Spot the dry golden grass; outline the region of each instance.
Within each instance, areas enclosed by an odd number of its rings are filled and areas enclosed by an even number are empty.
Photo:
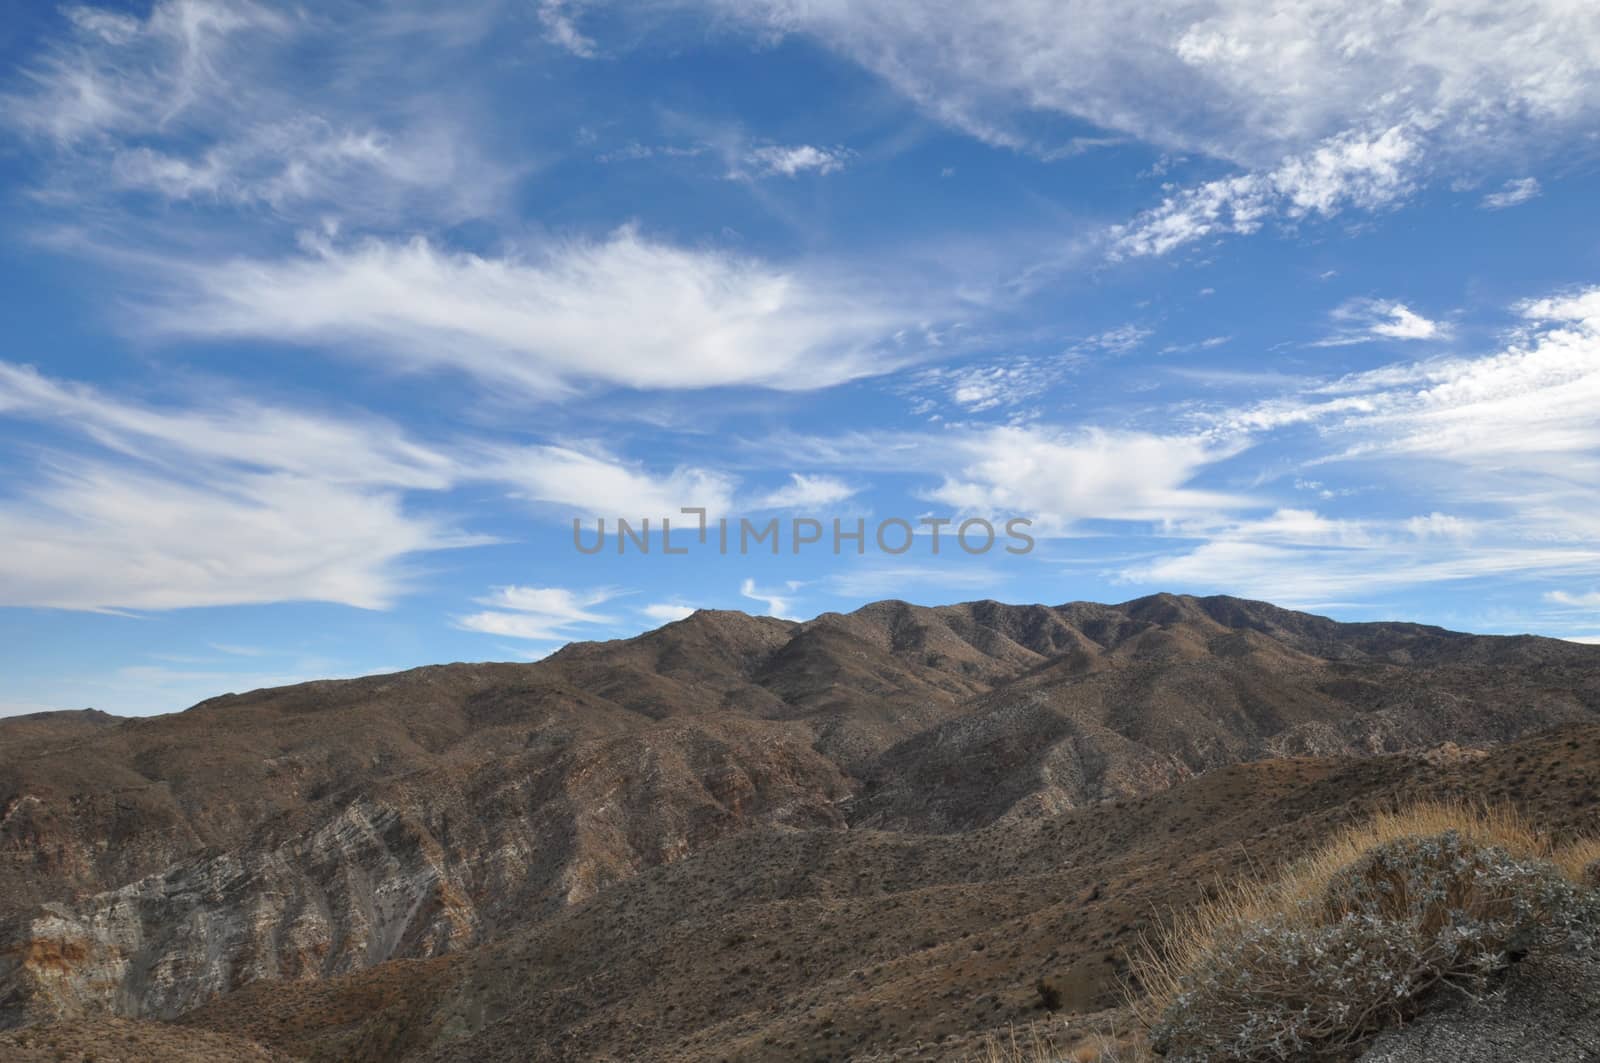
[[[1142,994],[1130,996],[1129,1003],[1136,1017],[1147,1029],[1167,1010],[1179,992],[1184,973],[1202,968],[1214,952],[1219,934],[1229,927],[1278,919],[1293,921],[1311,919],[1316,906],[1303,903],[1323,896],[1332,878],[1376,847],[1403,839],[1435,836],[1453,831],[1470,844],[1498,847],[1517,857],[1550,860],[1575,881],[1582,881],[1584,869],[1600,856],[1600,839],[1584,839],[1557,849],[1523,816],[1509,807],[1443,803],[1420,803],[1378,816],[1345,830],[1274,879],[1250,878],[1223,885],[1216,898],[1188,912],[1177,914],[1158,942],[1145,937],[1128,960]]]
[[[1152,1058],[1137,1039],[1099,1033],[1074,1031],[1069,1020],[1048,1020],[1008,1029],[1005,1035],[988,1034],[980,1051],[971,1063],[1145,1063]]]
[[[1058,1022],[1031,1023],[1020,1030],[1013,1026],[1003,1035],[988,1034],[982,1049],[974,1058],[973,1063],[1053,1063],[1066,1058],[1063,1044],[1066,1025]]]
[[[1552,859],[1569,879],[1593,886],[1600,886],[1600,881],[1596,881],[1596,872],[1600,870],[1600,838],[1581,838],[1560,848],[1553,853]]]

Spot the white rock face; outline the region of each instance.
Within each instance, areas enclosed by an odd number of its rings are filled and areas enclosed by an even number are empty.
[[[73,902],[48,904],[17,929],[0,965],[0,1000],[22,1003],[22,1021],[102,1013],[161,1018],[176,1016],[214,995],[258,979],[324,977],[402,956],[432,956],[471,941],[478,928],[477,914],[452,885],[437,849],[392,811],[358,801],[310,835],[272,850],[194,858],[118,889]]]

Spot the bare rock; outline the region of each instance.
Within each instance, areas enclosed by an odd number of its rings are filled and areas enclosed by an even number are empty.
[[[1505,1063],[1512,1060],[1537,1060],[1543,1063],[1593,1063],[1600,1058],[1600,961],[1540,958],[1516,966],[1498,993],[1479,1000],[1464,1000],[1431,1010],[1411,1025],[1382,1035],[1361,1058],[1362,1063]]]

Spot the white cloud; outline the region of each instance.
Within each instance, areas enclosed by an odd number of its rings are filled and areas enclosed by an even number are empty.
[[[1166,530],[1172,537],[1202,539],[1196,547],[1124,568],[1119,575],[1126,582],[1166,588],[1219,590],[1295,605],[1347,603],[1354,598],[1430,583],[1531,574],[1554,575],[1595,571],[1600,564],[1600,545],[1529,536],[1514,519],[1470,519],[1438,512],[1401,519],[1334,519],[1309,510],[1281,509],[1266,517],[1211,523],[1177,523]]]
[[[733,506],[733,480],[720,472],[693,467],[678,467],[664,474],[654,474],[640,465],[629,463],[601,451],[583,451],[559,445],[491,449],[478,470],[483,477],[509,484],[519,498],[609,520],[626,517],[631,523],[648,517],[656,528],[661,517],[677,520],[683,507],[704,507],[709,514],[729,513]],[[683,520],[685,527],[695,519],[687,516]]]
[[[941,401],[973,414],[1018,407],[1038,400],[1042,394],[1062,381],[1084,362],[1081,356],[1069,354],[1054,358],[1016,358],[994,363],[953,367],[939,366],[917,371],[900,391],[915,398],[914,413],[932,413]]]
[[[1294,222],[1311,217],[1330,218],[1348,208],[1372,211],[1396,202],[1411,191],[1419,150],[1411,133],[1397,125],[1378,134],[1340,133],[1306,153],[1285,158],[1276,168],[1215,180],[1177,191],[1129,223],[1110,229],[1110,254],[1114,258],[1164,255],[1182,246],[1209,236],[1254,233],[1271,220]]]
[[[1592,414],[1600,405],[1600,287],[1524,302],[1517,310],[1532,324],[1501,351],[1487,355],[1401,363],[1318,384],[1296,396],[1222,414],[1211,421],[1223,433],[1267,431],[1298,424],[1315,426],[1335,447],[1322,461],[1409,456],[1475,469],[1474,476],[1453,476],[1452,481],[1480,493],[1509,488],[1511,478],[1522,477],[1522,488],[1531,503],[1534,475],[1548,488],[1600,485],[1600,422]]]
[[[53,145],[48,176],[34,191],[41,202],[53,205],[101,204],[130,191],[180,202],[262,206],[309,221],[347,218],[371,221],[428,218],[450,222],[486,209],[502,196],[509,174],[478,149],[472,123],[443,103],[415,91],[459,41],[463,26],[476,33],[480,5],[465,5],[449,16],[413,20],[403,11],[328,4],[306,13],[243,0],[158,0],[144,19],[87,7],[69,8],[71,31],[46,42],[24,66],[17,90],[0,99],[0,122]],[[179,214],[139,219],[151,229],[174,230],[192,221]]]
[[[1396,339],[1427,339],[1438,338],[1444,331],[1438,323],[1422,316],[1399,302],[1382,305],[1381,312],[1388,320],[1379,320],[1370,325],[1370,331],[1375,335]]]
[[[1193,543],[1122,568],[1122,578],[1148,586],[1208,588],[1303,604],[1328,604],[1424,583],[1519,576],[1600,578],[1600,418],[1600,287],[1526,301],[1516,308],[1525,322],[1503,349],[1492,354],[1400,363],[1331,380],[1274,376],[1272,382],[1295,389],[1286,397],[1246,408],[1196,414],[1187,433],[1031,427],[921,434],[867,433],[828,439],[782,439],[776,452],[821,466],[941,474],[944,481],[924,496],[963,512],[1034,516],[1036,535],[1082,534],[1089,520],[1149,521],[1159,537]],[[1398,480],[1418,507],[1413,516],[1352,520],[1300,508],[1281,508],[1261,517],[1274,477],[1289,475],[1330,503]],[[1202,487],[1203,478],[1221,479],[1217,468],[1251,446],[1263,453],[1290,430],[1311,435],[1275,446],[1251,493]],[[1425,335],[1430,327],[1388,305],[1366,322],[1405,335]],[[1342,465],[1361,474],[1360,492],[1307,478],[1311,467]]]
[[[243,204],[259,202],[283,209],[296,201],[333,199],[342,184],[378,167],[397,172],[411,163],[396,154],[396,146],[372,131],[359,133],[335,128],[323,120],[308,118],[249,129],[237,139],[212,146],[193,158],[141,146],[117,152],[109,162],[109,174],[114,185],[155,192],[170,200],[217,200]]]
[[[1475,358],[1445,360],[1360,374],[1330,386],[1331,398],[1322,411],[1332,418],[1327,431],[1352,440],[1344,455],[1407,454],[1478,467],[1484,478],[1516,470],[1555,477],[1566,482],[1600,483],[1595,454],[1600,447],[1600,424],[1592,414],[1600,405],[1600,289],[1582,295],[1528,304],[1526,314],[1551,317],[1587,312],[1591,315],[1539,333],[1496,354]]]
[[[64,13],[75,26],[89,35],[115,45],[125,44],[135,38],[142,31],[142,22],[131,15],[81,6],[64,8]]]
[[[1565,322],[1578,324],[1587,333],[1600,335],[1600,285],[1544,298],[1526,301],[1518,307],[1523,317],[1535,322]]]
[[[1564,0],[1534,0],[1510,7],[1495,0],[1425,0],[1412,4],[1350,4],[1340,0],[1298,0],[1265,18],[1255,0],[1205,0],[1131,6],[1099,0],[1075,0],[1066,7],[1043,0],[1003,0],[978,6],[951,0],[895,0],[867,5],[831,0],[680,0],[684,6],[707,7],[765,33],[807,33],[872,70],[938,118],[989,142],[1050,156],[1063,146],[1038,133],[1037,113],[1060,113],[1170,150],[1199,152],[1237,164],[1245,172],[1174,191],[1163,203],[1109,233],[1113,258],[1163,255],[1196,240],[1396,205],[1437,169],[1481,166],[1484,158],[1562,142],[1562,131],[1582,129],[1600,107],[1600,84],[1587,74],[1600,54],[1600,12],[1588,7],[1580,15]],[[1521,200],[1535,187],[1523,180],[1488,198],[1486,206]]]
[[[1532,176],[1507,181],[1501,190],[1483,196],[1480,205],[1486,209],[1497,210],[1512,207],[1526,202],[1540,195],[1542,190],[1538,180]]]
[[[93,388],[54,381],[31,367],[0,362],[0,415],[57,423],[86,434],[103,447],[126,456],[153,459],[178,468],[195,463],[229,463],[259,472],[330,481],[335,484],[437,489],[447,486],[460,474],[454,457],[409,439],[396,426],[373,417],[338,419],[232,398],[214,399],[210,408],[165,408],[144,406],[113,398]]]
[[[538,9],[538,16],[545,29],[546,40],[581,58],[593,58],[598,54],[596,42],[580,31],[569,9],[582,6],[567,0],[541,0]]]
[[[70,9],[69,17],[78,33],[74,39],[54,42],[26,73],[31,91],[5,99],[12,123],[67,145],[104,134],[154,132],[227,93],[230,58],[262,38],[290,33],[292,21],[266,7],[243,0],[162,0],[144,21],[124,14],[84,7]]]
[[[1079,353],[1098,351],[1107,353],[1117,356],[1126,355],[1137,349],[1153,334],[1153,330],[1136,324],[1125,324],[1087,338],[1074,346],[1073,350]]]
[[[592,611],[592,607],[614,599],[620,592],[607,588],[582,591],[552,587],[505,586],[478,600],[478,604],[490,607],[485,611],[456,618],[456,625],[465,630],[506,637],[538,641],[566,640],[572,637],[571,628],[614,623],[614,618]]]
[[[88,446],[45,449],[32,477],[14,464],[10,503],[0,513],[0,534],[11,547],[0,554],[0,604],[82,609],[153,609],[314,599],[370,608],[386,607],[409,588],[408,559],[420,553],[488,542],[409,509],[410,496],[475,483],[491,485],[533,505],[556,508],[562,519],[581,515],[676,520],[682,506],[703,506],[715,514],[733,509],[735,482],[717,471],[688,467],[655,472],[591,446],[523,445],[462,441],[445,450],[412,440],[390,423],[372,417],[320,415],[224,397],[182,407],[141,405],[45,377],[30,368],[0,363],[0,418],[32,420],[82,438]],[[839,489],[826,477],[803,477],[790,487],[819,498]]]
[[[402,501],[405,490],[443,488],[459,475],[452,458],[408,440],[392,426],[374,419],[341,420],[232,400],[206,411],[159,409],[118,401],[89,388],[58,384],[27,368],[0,363],[0,415],[37,420],[84,435],[98,447],[92,456],[47,451],[37,478],[14,480],[12,501],[0,515],[0,534],[9,546],[0,556],[0,603],[76,609],[148,609],[293,600],[329,601],[367,608],[384,608],[408,585],[404,560],[417,553],[484,541],[457,533],[438,520],[408,513]]]
[[[1334,334],[1316,342],[1313,346],[1343,346],[1366,342],[1373,339],[1414,340],[1434,340],[1447,338],[1450,333],[1447,327],[1416,312],[1403,303],[1391,300],[1369,299],[1353,299],[1335,309],[1331,316],[1339,328]]]
[[[813,172],[819,175],[831,174],[844,168],[851,153],[841,148],[828,149],[809,145],[782,146],[778,145],[764,145],[748,149],[739,160],[739,165],[729,173],[729,177],[768,177],[773,176],[794,177],[806,172]]]
[[[1600,591],[1595,591],[1584,593],[1576,593],[1560,591],[1553,591],[1546,594],[1545,599],[1552,603],[1584,609],[1600,609]]]
[[[858,489],[835,478],[827,476],[792,473],[789,483],[759,498],[750,508],[757,510],[782,509],[813,509],[838,503],[855,495]]]
[[[1222,533],[1189,551],[1125,569],[1119,575],[1124,581],[1166,589],[1210,589],[1297,606],[1329,605],[1404,588],[1440,582],[1537,574],[1548,575],[1595,571],[1600,564],[1600,548],[1477,543],[1470,549],[1448,549],[1399,539],[1352,548],[1311,544],[1281,543],[1253,538],[1247,525],[1232,532]]]
[[[561,623],[604,623],[607,618],[588,611],[590,606],[600,604],[617,596],[617,591],[607,588],[582,592],[577,592],[564,588],[545,588],[511,585],[496,588],[487,596],[478,600],[479,604],[550,618]]]
[[[964,512],[1015,515],[1034,519],[1036,533],[1059,533],[1084,520],[1169,520],[1190,513],[1231,509],[1248,503],[1238,496],[1188,486],[1205,468],[1239,453],[1242,444],[1199,436],[1168,436],[1093,428],[1072,432],[1039,427],[1008,427],[959,435],[935,455],[960,466],[926,496]]]
[[[740,593],[744,598],[764,603],[767,615],[783,619],[796,619],[790,614],[794,601],[792,593],[804,585],[797,581],[787,581],[784,588],[779,590],[763,589],[758,587],[753,579],[746,578],[741,584]]]
[[[696,607],[675,603],[653,603],[643,607],[640,612],[648,618],[663,624],[674,622],[685,619],[690,616],[696,611]]]
[[[54,382],[32,369],[0,363],[0,415],[67,424],[117,454],[178,467],[224,463],[263,473],[287,474],[351,487],[441,491],[463,482],[488,482],[508,487],[516,498],[588,515],[639,517],[675,516],[683,506],[704,506],[710,513],[731,511],[736,481],[715,470],[684,466],[658,473],[595,447],[464,443],[449,451],[414,441],[389,422],[370,417],[337,419],[232,399],[214,400],[210,408],[154,408],[115,400],[91,388]],[[804,478],[813,491],[838,490],[827,477]]]
[[[1161,348],[1161,354],[1187,353],[1199,350],[1207,350],[1222,346],[1231,341],[1232,337],[1224,335],[1210,337],[1197,341],[1185,343],[1167,345]]]
[[[1223,438],[1243,432],[1256,439],[1299,425],[1315,430],[1319,443],[1299,464],[1357,463],[1367,477],[1401,480],[1409,497],[1432,500],[1439,510],[1401,520],[1340,521],[1302,510],[1282,510],[1269,519],[1175,523],[1167,533],[1200,541],[1198,546],[1123,570],[1124,579],[1154,586],[1225,589],[1306,605],[1428,583],[1534,574],[1550,578],[1600,578],[1600,548],[1593,531],[1600,523],[1600,398],[1600,289],[1587,289],[1523,303],[1517,308],[1530,323],[1503,350],[1489,355],[1397,364],[1310,386],[1297,396],[1221,415],[1211,423]],[[1546,600],[1574,608],[1590,604],[1585,595],[1556,590]]]
[[[927,476],[935,482],[915,494],[965,514],[1005,519],[1014,516],[1034,519],[1033,534],[1069,534],[1077,523],[1094,520],[1166,521],[1260,505],[1259,501],[1237,493],[1194,487],[1194,481],[1213,467],[1241,453],[1250,443],[1246,429],[1226,429],[1215,423],[1203,430],[1181,436],[1090,426],[1070,428],[1033,424],[998,427],[954,426],[943,432],[914,433],[876,432],[772,439],[767,446],[788,461],[813,466]]]
[[[291,474],[208,471],[204,484],[97,462],[61,464],[0,515],[0,538],[8,544],[0,559],[0,602],[81,610],[150,609],[305,600],[330,601],[369,609],[386,607],[409,581],[401,562],[414,554],[484,541],[455,534],[438,522],[407,513],[394,492],[350,487]]]
[[[741,385],[803,391],[892,370],[906,359],[889,338],[914,316],[886,296],[729,253],[670,246],[626,227],[599,241],[572,241],[549,248],[532,260],[447,252],[422,239],[400,244],[370,240],[347,248],[315,243],[309,253],[271,260],[237,260],[183,267],[168,303],[148,312],[147,324],[163,334],[197,337],[246,337],[332,345],[396,369],[456,369],[490,384],[548,397],[583,381],[639,388],[675,389]]]
[[[1000,0],[978,5],[956,0],[883,0],[869,5],[830,0],[682,0],[754,26],[758,31],[807,33],[873,71],[937,117],[994,143],[1049,151],[1027,116],[1040,112],[1061,113],[1171,149],[1204,151],[1255,167],[1353,128],[1423,121],[1453,150],[1469,151],[1527,131],[1576,125],[1592,114],[1600,96],[1592,71],[1600,49],[1600,10],[1559,0],[1533,0],[1509,6],[1497,0],[1426,0],[1405,4],[1354,4],[1341,0],[1303,0],[1275,7],[1266,18],[1257,0],[1189,0],[1132,5],[1101,0]]]

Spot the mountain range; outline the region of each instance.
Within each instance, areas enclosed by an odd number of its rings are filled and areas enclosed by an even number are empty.
[[[891,600],[802,622],[708,610],[631,639],[570,645],[535,664],[445,664],[389,675],[225,695],[168,716],[124,719],[89,710],[0,719],[0,1028],[0,1046],[18,1057],[54,1046],[158,1045],[163,1058],[442,1060],[964,1059],[982,1033],[1046,1014],[1071,1014],[1084,1030],[1120,1021],[1128,945],[1241,870],[1276,867],[1339,825],[1407,798],[1444,797],[1520,803],[1560,832],[1592,826],[1600,796],[1600,648],[1531,636],[1477,636],[1406,623],[1348,624],[1238,598],[1159,595],[1119,604],[1013,605],[987,601],[929,608]]]

